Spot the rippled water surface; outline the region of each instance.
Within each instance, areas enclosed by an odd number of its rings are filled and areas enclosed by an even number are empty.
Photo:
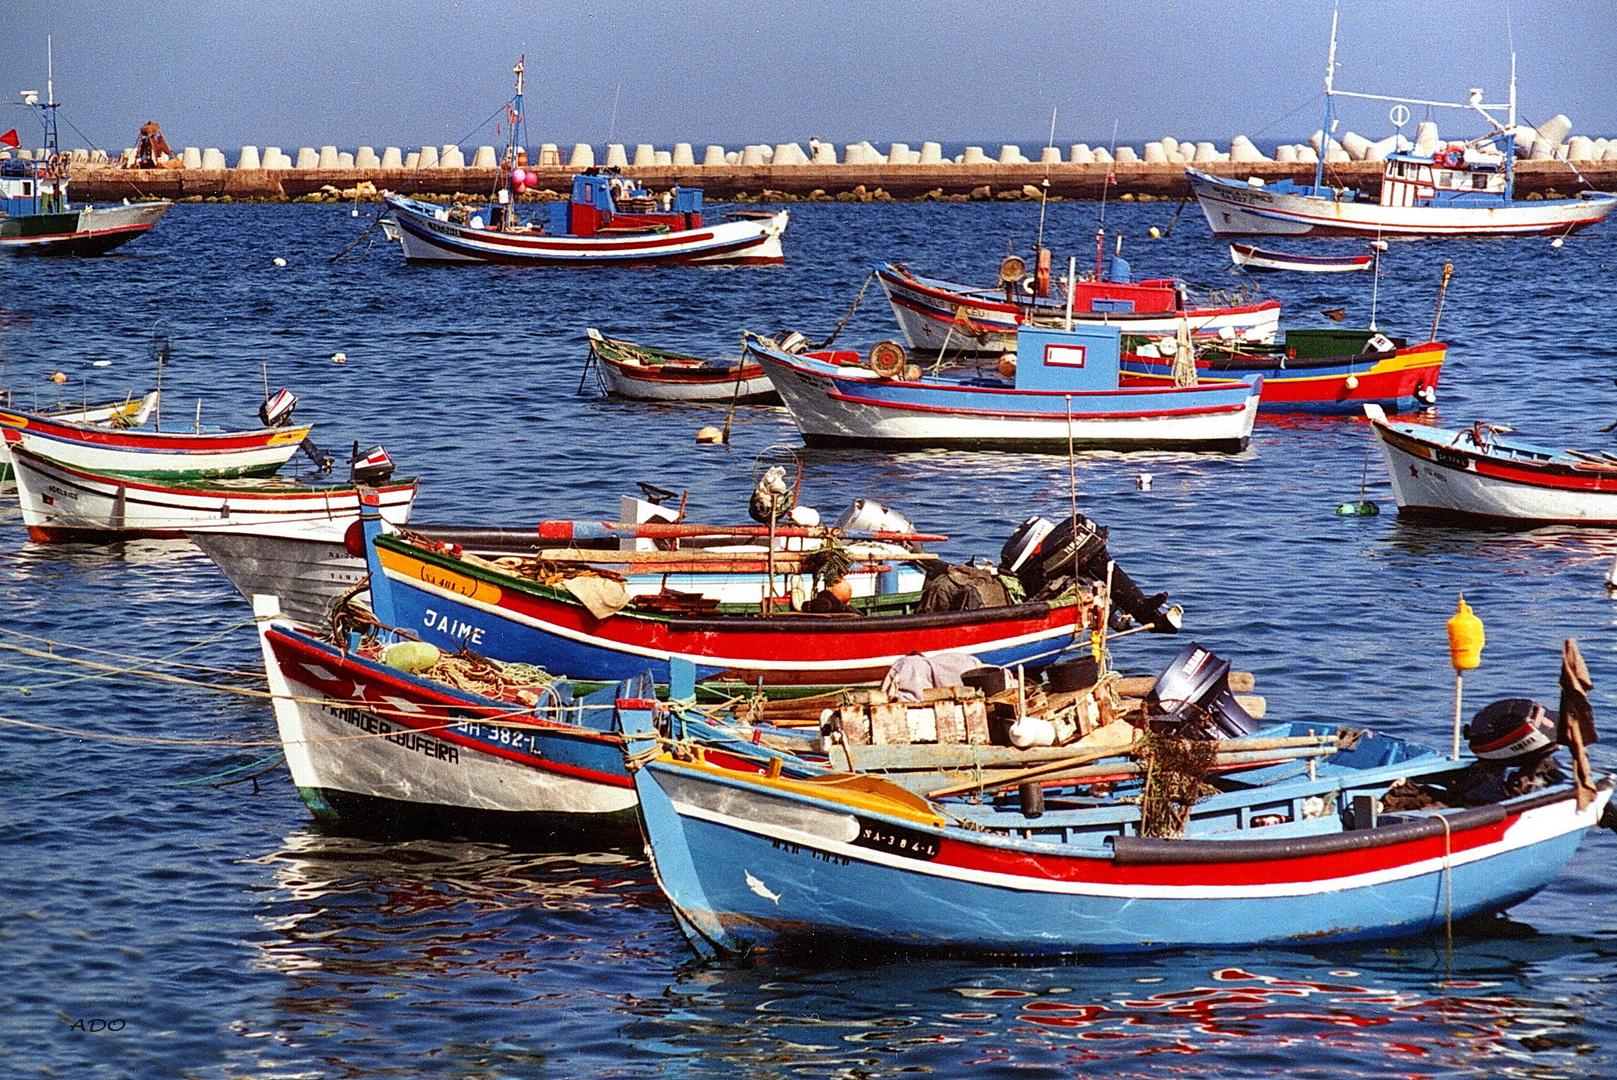
[[[7,744],[0,758],[0,1075],[126,1077],[809,1077],[1106,1075],[1112,1077],[1602,1077],[1617,1072],[1613,836],[1592,834],[1555,885],[1501,919],[1393,947],[1207,952],[1052,966],[822,954],[706,966],[689,954],[638,854],[321,835],[276,761],[273,725],[263,687],[246,606],[204,558],[177,542],[50,548],[26,544],[12,511],[0,519],[0,644],[49,651],[38,639],[93,649],[110,671],[87,672],[13,650],[0,652],[0,716]],[[691,435],[724,410],[655,408],[578,396],[586,327],[695,352],[735,350],[741,330],[830,332],[878,259],[904,259],[921,271],[988,281],[1008,242],[1025,251],[1038,217],[1030,204],[794,206],[784,268],[573,271],[409,267],[381,240],[327,264],[368,223],[342,206],[182,206],[123,254],[81,261],[0,260],[3,378],[23,404],[53,400],[47,373],[67,373],[66,398],[119,396],[150,384],[145,338],[162,318],[176,349],[164,376],[168,420],[249,424],[267,378],[297,391],[323,445],[382,442],[423,483],[419,521],[511,523],[610,515],[638,479],[689,492],[697,518],[738,518],[757,466],[800,448],[804,499],[833,515],[853,497],[874,497],[951,536],[946,556],[994,552],[1018,520],[1068,504],[1068,462],[1059,456],[803,451],[783,411],[742,409],[730,448],[696,448]],[[1603,586],[1617,534],[1560,528],[1510,534],[1399,523],[1361,421],[1261,420],[1250,450],[1236,457],[1082,455],[1075,465],[1080,508],[1111,526],[1113,552],[1149,590],[1172,590],[1196,638],[1256,673],[1273,717],[1347,719],[1442,744],[1453,703],[1442,625],[1462,590],[1488,625],[1484,666],[1468,679],[1468,701],[1525,694],[1553,700],[1559,641],[1578,636],[1595,679],[1597,712],[1617,718],[1612,602]],[[1608,448],[1616,416],[1617,231],[1608,226],[1554,249],[1543,240],[1402,243],[1385,256],[1375,316],[1388,333],[1425,337],[1443,261],[1456,266],[1441,333],[1452,344],[1437,419],[1504,423],[1556,445]],[[1191,206],[1166,241],[1146,238],[1177,204],[1115,205],[1107,212],[1138,272],[1232,285],[1224,251]],[[1361,324],[1372,313],[1369,275],[1266,280],[1297,326],[1339,306]],[[1051,204],[1046,234],[1060,254],[1093,252],[1094,205]],[[874,284],[840,340],[856,348],[897,333]],[[1116,645],[1123,666],[1154,671],[1175,641],[1133,637]],[[1364,478],[1381,517],[1339,518]],[[171,680],[127,676],[141,664]]]

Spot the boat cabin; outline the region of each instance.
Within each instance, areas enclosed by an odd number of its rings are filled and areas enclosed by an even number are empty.
[[[703,192],[699,189],[676,187],[659,198],[615,169],[591,168],[574,177],[569,201],[552,203],[548,232],[553,235],[585,237],[603,235],[677,231],[700,228],[703,224]]]
[[[67,212],[67,200],[67,178],[53,170],[48,164],[26,160],[11,159],[0,162],[0,215],[17,216]]]
[[[1379,205],[1400,207],[1427,206],[1483,207],[1504,205],[1509,199],[1509,183],[1503,155],[1453,144],[1430,157],[1408,153],[1395,153],[1386,158]]]
[[[1014,387],[1019,391],[1056,392],[1089,392],[1115,390],[1119,387],[1121,334],[1117,326],[1079,323],[1068,329],[1021,326],[1018,330]]]

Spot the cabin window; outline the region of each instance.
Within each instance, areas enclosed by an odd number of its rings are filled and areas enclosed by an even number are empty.
[[[587,183],[584,187],[584,202],[593,202],[593,186]]]
[[[1486,190],[1488,186],[1489,176],[1486,174],[1478,173],[1472,175],[1472,185],[1474,190]]]
[[[31,181],[23,181],[21,185],[21,197],[31,197],[33,194],[33,186]]]

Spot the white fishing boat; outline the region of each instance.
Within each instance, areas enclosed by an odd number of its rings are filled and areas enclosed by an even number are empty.
[[[340,532],[359,518],[358,484],[307,485],[280,477],[173,480],[91,471],[58,462],[13,445],[19,500],[30,538],[40,542],[94,541],[138,537],[179,538],[195,530],[229,531],[266,525],[322,524]],[[394,524],[406,524],[417,487],[414,479],[373,484],[381,496],[383,517]]]
[[[39,410],[38,414],[58,422],[122,429],[142,427],[150,417],[159,399],[159,392],[154,390],[137,399],[132,397],[102,405],[72,407],[58,403],[55,407]],[[4,439],[0,437],[0,493],[15,490],[14,471],[10,454]]]
[[[1364,408],[1384,457],[1400,514],[1437,519],[1454,518],[1522,525],[1552,524],[1617,525],[1617,455],[1543,447],[1505,437],[1511,429],[1481,424],[1458,430],[1389,420],[1380,406],[1368,405]]]
[[[1369,253],[1345,256],[1321,256],[1269,251],[1250,244],[1230,243],[1229,248],[1232,261],[1235,266],[1251,271],[1282,271],[1316,273],[1336,273],[1366,271],[1371,269],[1374,263],[1374,255]]]
[[[1330,51],[1325,77],[1326,100],[1324,132],[1333,132],[1333,98],[1340,97],[1394,103],[1395,122],[1407,122],[1410,106],[1472,110],[1488,122],[1489,131],[1476,139],[1437,147],[1434,153],[1396,152],[1386,156],[1379,197],[1327,182],[1327,146],[1322,144],[1311,185],[1288,180],[1269,183],[1255,177],[1242,181],[1187,168],[1189,182],[1215,235],[1366,236],[1408,237],[1543,234],[1565,235],[1603,221],[1617,203],[1617,194],[1586,191],[1571,199],[1517,200],[1514,192],[1517,125],[1515,59],[1512,53],[1509,101],[1486,105],[1481,90],[1472,90],[1464,103],[1440,102],[1336,90],[1335,86],[1337,18],[1333,13]],[[1507,109],[1503,123],[1490,112]]]

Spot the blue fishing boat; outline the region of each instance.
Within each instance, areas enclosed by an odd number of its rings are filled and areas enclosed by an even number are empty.
[[[1017,353],[994,369],[926,371],[911,363],[897,342],[878,342],[867,359],[848,351],[788,353],[772,341],[754,336],[749,346],[786,404],[806,443],[812,446],[957,447],[1064,450],[1070,447],[1125,450],[1168,449],[1239,451],[1250,437],[1262,389],[1262,378],[1187,386],[1128,386],[1122,379],[1119,329],[1113,326],[1069,322],[1065,329],[1023,326],[1016,332]]]
[[[952,775],[881,771],[896,760],[892,746],[849,748],[851,770],[827,774],[801,768],[735,769],[707,757],[698,745],[658,751],[650,729],[630,730],[629,751],[648,755],[634,776],[654,871],[694,949],[707,956],[844,939],[869,947],[1038,955],[1361,940],[1419,934],[1519,903],[1547,885],[1606,811],[1614,780],[1590,775],[1580,735],[1559,735],[1554,715],[1521,698],[1488,706],[1467,727],[1475,760],[1457,760],[1403,740],[1327,723],[1223,726],[1235,714],[1217,699],[1225,692],[1217,678],[1199,683],[1213,695],[1158,700],[1163,709],[1217,720],[1217,741],[1169,737],[1157,730],[1126,745],[1079,751],[995,781],[983,765],[991,746],[954,756]],[[1553,761],[1557,739],[1575,746],[1571,781]],[[947,747],[896,747],[943,756]]]

